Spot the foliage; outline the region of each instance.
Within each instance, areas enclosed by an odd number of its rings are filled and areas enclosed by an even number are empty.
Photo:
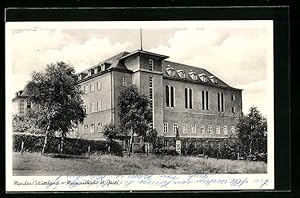
[[[157,136],[158,133],[156,129],[154,128],[149,129],[146,133],[145,140],[145,142],[148,142],[154,144],[156,143],[158,137]]]
[[[79,155],[84,154],[88,152],[88,148],[90,145],[90,152],[93,153],[97,152],[98,153],[106,153],[108,145],[105,141],[94,141],[90,140],[78,139],[65,138],[64,149],[64,153],[66,154]],[[31,152],[39,152],[42,150],[43,144],[44,143],[43,136],[30,135],[20,134],[17,134],[13,135],[13,150],[16,151],[21,151],[21,145],[23,141],[24,143],[24,147],[26,151]],[[48,152],[53,153],[57,153],[59,152],[58,147],[60,144],[60,139],[57,137],[50,137],[49,139],[49,143],[46,148]]]
[[[75,125],[82,121],[86,115],[83,106],[83,102],[82,98],[83,92],[81,91],[77,81],[74,68],[62,62],[58,62],[54,64],[47,65],[45,72],[33,72],[31,81],[26,86],[26,90],[29,102],[33,103],[39,114],[36,118],[37,119],[38,127],[42,129],[47,129],[46,132],[51,131],[61,131],[64,135]]]
[[[116,139],[117,135],[118,135],[120,130],[119,129],[115,124],[109,123],[111,124],[104,125],[103,129],[103,133],[105,137],[106,136],[108,141],[111,142],[114,140],[112,139]]]
[[[240,151],[248,155],[250,155],[256,153],[266,153],[267,151],[266,147],[267,145],[267,121],[265,117],[263,117],[256,107],[251,107],[248,114],[246,115],[242,115],[239,119],[237,126],[238,138],[240,142]]]
[[[16,133],[22,133],[37,134],[41,134],[45,131],[37,127],[38,123],[37,124],[38,117],[37,112],[28,109],[26,113],[24,114],[17,114],[13,115],[13,132]]]
[[[149,125],[152,119],[152,115],[151,111],[149,107],[149,100],[147,96],[143,94],[139,93],[137,87],[134,85],[127,87],[123,90],[122,90],[118,99],[119,114],[120,120],[121,125],[125,131],[127,131],[131,130],[139,136],[145,137],[147,132],[149,128]]]

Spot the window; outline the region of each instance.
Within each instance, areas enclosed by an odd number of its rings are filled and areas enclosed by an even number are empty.
[[[225,125],[223,129],[223,132],[225,135],[228,134],[228,129],[226,125]]]
[[[27,103],[26,108],[29,109],[31,108],[31,104],[28,100]]]
[[[218,82],[216,77],[214,76],[210,76],[210,81],[215,84],[219,83]]]
[[[164,133],[167,133],[168,131],[168,123],[164,123]]]
[[[235,101],[235,96],[236,95],[232,94],[232,101]]]
[[[218,111],[223,112],[224,112],[224,94],[222,93],[218,93]]]
[[[105,71],[105,64],[101,64],[101,65],[100,68],[101,66],[101,71]]]
[[[149,59],[149,70],[152,71],[153,71],[153,59]]]
[[[188,133],[187,124],[183,124],[182,126],[183,128],[183,133]]]
[[[196,80],[197,80],[197,76],[195,72],[190,72],[189,74],[191,79]]]
[[[208,76],[207,78],[206,74],[203,73],[198,75],[199,79],[203,82],[208,82]]]
[[[177,70],[177,73],[180,78],[185,78],[185,72],[182,70]]]
[[[188,108],[188,90],[189,89],[185,88],[185,108]]]
[[[191,124],[192,133],[196,133],[196,125],[194,123],[192,126]]]
[[[93,81],[90,85],[90,92],[94,92],[95,90],[95,86]]]
[[[172,86],[167,85],[166,88],[166,106],[169,107],[174,107],[175,105],[175,88]]]
[[[216,134],[220,134],[221,129],[219,125],[217,125],[216,128]]]
[[[88,87],[89,89],[88,85],[85,85],[84,88],[84,93],[88,94],[87,93],[89,92]]]
[[[98,122],[97,127],[97,131],[100,132],[102,131],[102,122]]]
[[[84,133],[88,133],[88,125],[84,125]]]
[[[178,125],[179,124],[175,123],[173,125],[173,132],[176,133],[178,129]]]
[[[206,126],[202,125],[201,124],[200,129],[201,134],[204,134],[205,132],[205,127]]]
[[[90,69],[89,72],[89,76],[92,76],[94,73],[94,69]]]
[[[171,107],[174,107],[174,103],[175,97],[174,98],[175,92],[175,90],[173,86],[169,87],[171,88],[171,99],[170,97],[171,101]]]
[[[152,80],[153,82],[153,77],[151,76],[149,76],[149,96],[150,102],[149,107],[150,105],[151,112],[152,114],[153,104],[153,84]],[[152,119],[150,124],[152,124],[150,127],[152,128],[153,126],[153,121]]]
[[[97,82],[97,89],[100,90],[102,89],[102,82],[103,81],[99,80]]]
[[[202,110],[209,110],[208,106],[209,108],[209,100],[208,102],[209,98],[208,91],[202,91]]]
[[[192,108],[192,89],[185,88],[185,108],[193,109]]]
[[[166,69],[166,73],[170,76],[174,76],[172,77],[176,76],[176,71],[172,68],[170,67]]]
[[[222,92],[221,95],[221,111],[224,112],[224,96]]]
[[[169,86],[166,86],[165,90],[166,88],[166,106],[169,107],[170,106],[169,101]]]
[[[231,126],[231,134],[234,134],[235,132],[235,127],[233,126]]]
[[[234,107],[232,107],[232,113],[236,113],[236,108]]]
[[[213,133],[212,126],[213,125],[208,125],[208,133],[211,134]]]
[[[192,109],[192,89],[189,89],[189,108]]]
[[[95,125],[93,124],[91,124],[90,131],[90,133],[95,133]]]
[[[100,100],[98,101],[97,102],[97,111],[101,111],[102,109],[102,101]]]
[[[127,85],[125,77],[122,76],[121,79],[121,84],[122,86],[126,86]]]
[[[91,113],[92,113],[96,112],[96,103],[94,102],[92,103],[91,104]]]

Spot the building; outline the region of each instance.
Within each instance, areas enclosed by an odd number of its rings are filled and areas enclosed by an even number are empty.
[[[12,113],[13,115],[16,114],[22,115],[23,114],[29,109],[32,107],[32,104],[27,101],[27,97],[28,97],[26,93],[26,89],[24,89],[24,90],[16,92],[15,96],[12,101]]]
[[[242,90],[230,86],[210,72],[205,69],[168,61],[168,56],[163,55],[141,50],[137,50],[132,52],[122,52],[78,74],[78,79],[82,89],[85,93],[84,100],[87,116],[82,125],[78,125],[78,136],[87,139],[100,140],[104,138],[102,131],[105,124],[113,123],[118,124],[119,120],[118,115],[118,97],[122,89],[133,84],[136,85],[139,91],[149,96],[151,103],[153,114],[153,127],[157,129],[158,135],[164,137],[166,146],[170,145],[174,145],[177,128],[180,136],[187,145],[191,143],[198,144],[220,142],[235,133],[235,126],[239,117],[242,112]]]

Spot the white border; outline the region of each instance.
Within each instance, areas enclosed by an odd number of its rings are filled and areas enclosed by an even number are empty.
[[[191,179],[191,175],[175,175],[164,176],[158,175],[148,176],[114,176],[112,175],[103,177],[87,176],[77,178],[77,180],[96,179],[102,182],[97,185],[78,185],[72,186],[62,183],[66,180],[75,180],[77,176],[69,177],[65,176],[61,177],[51,176],[52,177],[37,176],[33,177],[29,176],[13,176],[12,171],[12,116],[12,107],[11,102],[13,98],[13,93],[11,93],[11,83],[12,70],[10,69],[12,62],[10,43],[13,29],[31,28],[36,29],[50,28],[61,29],[123,29],[150,28],[192,28],[206,26],[215,26],[215,22],[218,22],[218,27],[227,27],[227,23],[218,21],[147,21],[137,22],[133,21],[121,22],[116,21],[114,22],[66,22],[37,22],[6,22],[6,29],[5,45],[6,53],[6,71],[5,75],[6,81],[6,142],[6,191],[96,191],[143,190],[225,190],[258,189],[274,189],[274,111],[267,113],[268,123],[268,157],[267,174],[226,174],[204,175],[194,175]],[[268,46],[273,48],[273,20],[254,20],[250,21],[237,20],[229,27],[244,27],[247,22],[247,28],[254,27],[267,27],[268,35],[272,35],[268,40]],[[268,101],[267,105],[273,110],[274,104],[273,54],[273,50],[269,50],[267,58]],[[14,185],[15,180],[22,182],[32,182],[35,180],[48,181],[61,181],[60,185]],[[228,181],[224,184],[208,184],[200,181],[202,177],[203,182],[205,179],[223,179]],[[177,181],[186,182],[190,180],[190,184],[182,183],[175,183],[162,187],[159,182],[173,180],[175,176]],[[233,186],[228,182],[233,179],[247,180],[247,182],[240,186]],[[107,179],[120,181],[120,185],[103,185]],[[141,180],[150,179],[157,183],[147,184],[141,184]],[[268,183],[260,188],[262,182],[268,180]]]

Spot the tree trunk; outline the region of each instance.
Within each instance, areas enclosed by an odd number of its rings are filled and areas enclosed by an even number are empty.
[[[63,152],[64,146],[64,141],[65,133],[62,133],[62,135],[60,145],[60,152]]]
[[[46,130],[46,133],[43,146],[42,150],[42,154],[45,153],[45,149],[47,145],[49,130],[49,125]]]

